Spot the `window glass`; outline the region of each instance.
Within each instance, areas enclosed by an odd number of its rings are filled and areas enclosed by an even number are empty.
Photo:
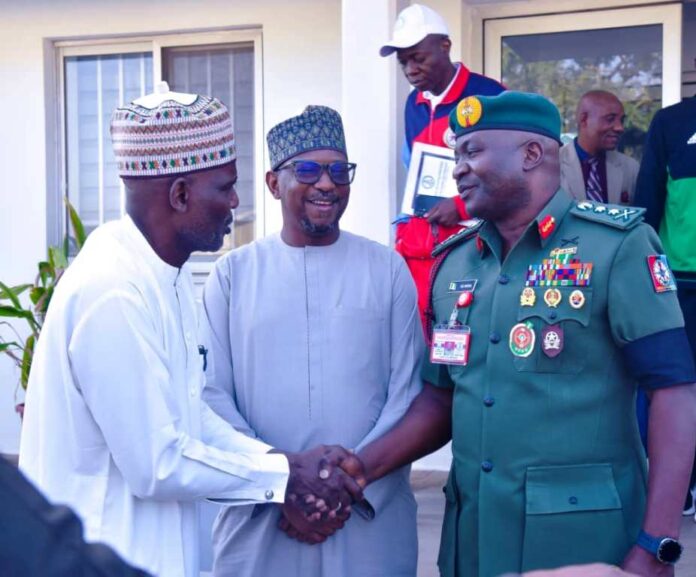
[[[118,176],[109,133],[110,116],[114,108],[152,91],[152,53],[130,53],[96,56],[65,57],[65,109],[68,197],[79,212],[88,232],[103,222],[119,218],[123,211],[124,201],[122,187]]]
[[[510,89],[541,93],[547,96],[559,107],[563,122],[562,130],[568,140],[576,135],[575,109],[581,95],[590,89],[603,89],[614,93],[623,103],[626,115],[625,131],[619,149],[640,161],[642,146],[651,118],[661,106],[662,82],[662,25],[647,25],[642,26],[509,36],[502,39],[502,81]]]
[[[249,43],[224,46],[182,47],[168,48],[163,51],[164,76],[173,91],[213,95],[227,105],[231,113],[237,149],[237,166],[239,178],[236,188],[239,198],[239,206],[235,212],[235,222],[232,235],[227,236],[223,250],[251,242],[254,238],[255,217],[254,108],[254,70],[253,45]]]
[[[141,52],[88,56],[65,56],[64,61],[66,156],[67,194],[83,220],[88,233],[104,222],[120,218],[125,210],[124,189],[118,175],[109,132],[110,116],[115,108],[153,91],[153,52]],[[211,95],[220,99],[230,110],[236,137],[239,180],[236,188],[240,199],[232,234],[225,239],[224,250],[250,242],[255,238],[256,209],[255,205],[254,112],[254,54],[253,42],[226,45],[173,47],[162,49],[162,78],[168,82],[172,91]]]

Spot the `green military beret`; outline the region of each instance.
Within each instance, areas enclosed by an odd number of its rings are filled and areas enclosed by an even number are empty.
[[[540,94],[511,91],[507,91],[495,96],[471,96],[462,100],[450,114],[449,119],[450,130],[458,137],[475,131],[492,129],[521,131],[539,134],[553,139],[560,143],[561,118],[558,110],[552,102]]]

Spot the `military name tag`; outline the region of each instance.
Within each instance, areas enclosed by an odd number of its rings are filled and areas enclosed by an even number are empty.
[[[430,353],[430,362],[437,364],[459,365],[463,366],[468,363],[471,335],[471,331],[468,326],[462,325],[462,326],[446,328],[435,328],[433,331],[431,348]]]
[[[451,292],[469,292],[473,293],[477,284],[478,280],[476,279],[466,279],[468,280],[450,281],[448,289]]]
[[[544,354],[551,358],[558,356],[562,351],[564,347],[564,335],[563,328],[557,324],[549,325],[543,328],[541,334],[541,347]]]
[[[652,255],[647,257],[648,265],[655,292],[660,293],[677,290],[676,282],[669,266],[666,255]]]

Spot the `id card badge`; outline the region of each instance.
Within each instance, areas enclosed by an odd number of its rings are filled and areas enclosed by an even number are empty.
[[[430,362],[437,364],[459,365],[464,366],[468,363],[471,334],[470,327],[463,325],[454,327],[442,326],[434,328],[432,335],[432,340],[430,354]]]

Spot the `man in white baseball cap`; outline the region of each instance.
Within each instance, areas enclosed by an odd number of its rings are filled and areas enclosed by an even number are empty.
[[[413,4],[402,11],[395,22],[392,39],[380,49],[380,56],[385,57],[402,48],[408,48],[417,44],[430,34],[449,36],[448,28],[444,20],[438,13],[426,6],[418,4]]]
[[[420,4],[413,4],[400,12],[395,23],[392,38],[379,50],[382,57],[395,53],[406,78],[416,89],[410,93],[405,106],[405,139],[402,156],[405,166],[409,166],[414,143],[421,143],[443,147],[451,147],[452,143],[448,141],[448,116],[462,98],[473,95],[497,95],[505,88],[497,81],[470,71],[461,63],[453,63],[450,58],[451,42],[447,26],[442,16],[430,8]],[[441,201],[413,217],[402,216],[397,220],[396,248],[405,259],[418,288],[418,303],[422,318],[427,304],[429,278],[433,260],[429,257],[435,245],[462,229],[460,222],[469,219],[464,202],[457,196]]]

